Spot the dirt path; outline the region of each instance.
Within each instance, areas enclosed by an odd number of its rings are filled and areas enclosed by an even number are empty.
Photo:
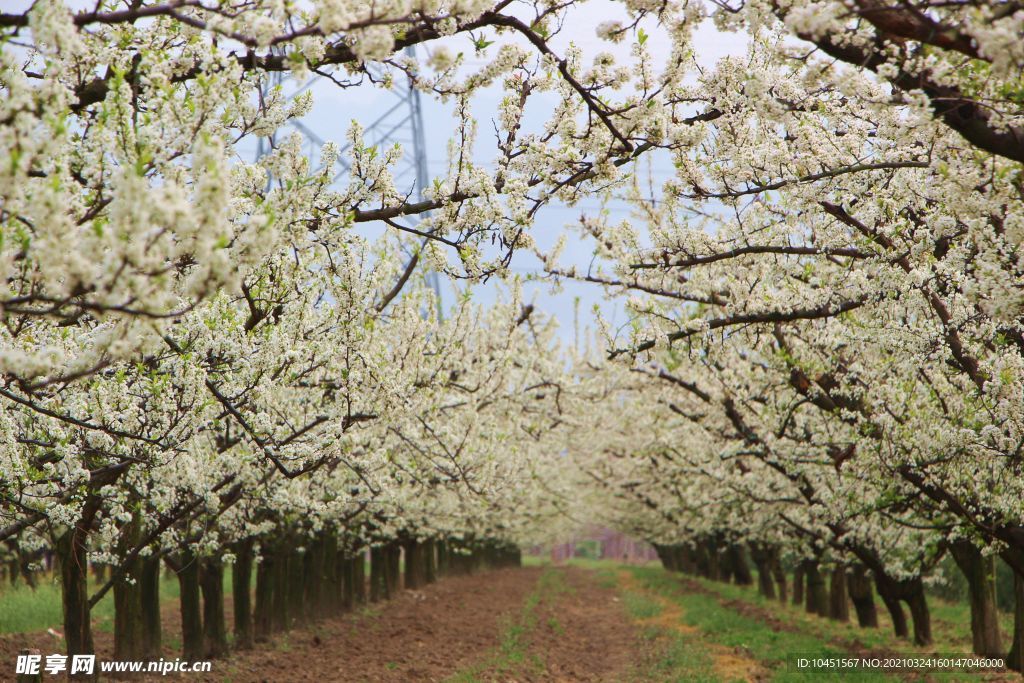
[[[623,608],[621,600],[614,589],[597,581],[593,573],[576,567],[549,567],[541,574],[534,589],[526,598],[518,617],[506,620],[499,645],[469,668],[461,670],[450,680],[461,683],[476,681],[514,681],[518,683],[552,681],[579,683],[623,680],[635,665],[639,633]]]
[[[452,673],[475,662],[481,654],[499,643],[503,619],[518,611],[540,576],[541,569],[498,570],[467,576],[447,578],[420,591],[403,591],[393,600],[366,608],[356,613],[291,632],[250,652],[239,653],[216,665],[213,676],[188,680],[286,683],[306,681],[395,683],[409,681],[443,681]]]
[[[569,590],[556,602],[549,605],[547,612],[548,618],[534,640],[535,646],[546,665],[547,680],[570,681],[615,681],[635,664],[638,631],[627,615],[616,591],[598,583],[591,572],[571,567],[563,570]]]

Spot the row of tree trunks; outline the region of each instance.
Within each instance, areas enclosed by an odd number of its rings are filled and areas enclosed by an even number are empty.
[[[719,538],[709,538],[690,544],[670,545],[655,545],[655,549],[663,565],[669,570],[698,575],[708,579],[726,582],[733,582],[739,585],[751,585],[755,582],[747,560],[746,549],[742,545],[726,542]],[[761,553],[752,553],[752,559],[760,572],[764,573],[760,564],[766,560]],[[770,566],[765,574],[770,582],[774,579]],[[774,585],[771,589],[771,596],[775,595]],[[767,590],[762,584],[761,591]],[[783,592],[785,591],[783,578]]]
[[[909,627],[902,605],[905,601],[909,609],[914,630],[914,642],[919,645],[928,645],[932,642],[930,615],[928,610],[922,581],[920,577],[898,580],[874,571],[876,588],[890,615],[896,637],[909,638]]]
[[[257,539],[245,539],[230,546],[235,560],[231,564],[234,619],[233,648],[246,649],[298,624],[330,617],[372,601],[394,598],[403,580],[402,559],[405,555],[404,587],[419,590],[446,573],[471,572],[483,567],[520,566],[522,557],[517,547],[497,543],[407,538],[369,548],[370,580],[366,577],[366,550],[348,546],[332,530],[310,538],[279,533],[259,542],[257,563]],[[190,547],[174,552],[139,554],[121,568],[123,578],[113,583],[115,614],[115,658],[121,660],[152,660],[161,658],[160,569],[162,560],[178,579],[182,632],[182,659],[193,661],[223,657],[229,649],[224,600],[225,561],[221,555],[198,556]],[[93,646],[86,578],[88,567],[85,539],[95,512],[87,501],[81,522],[57,537],[54,545],[64,587],[65,627],[70,654],[92,654]],[[142,513],[123,523],[119,545],[125,554],[142,540]],[[255,597],[249,594],[255,571]]]
[[[877,627],[878,620],[874,602],[874,590],[866,568],[861,564],[835,566],[826,574],[822,572],[818,559],[804,559],[793,568],[792,603],[804,607],[808,612],[839,621],[850,621],[850,602],[854,603],[859,625],[866,628]],[[722,545],[718,539],[709,539],[692,544],[668,545],[655,544],[655,549],[665,569],[722,581],[733,581],[741,585],[753,582],[753,578],[746,566],[744,547],[734,544]],[[786,603],[789,596],[789,589],[778,549],[768,544],[750,543],[748,547],[750,558],[757,570],[758,591],[762,596]]]
[[[298,546],[293,540],[283,536],[276,543],[264,542],[256,569],[255,601],[251,611],[239,609],[238,600],[241,585],[248,586],[251,579],[251,563],[243,572],[236,558],[236,571],[244,573],[246,578],[239,577],[234,585],[236,597],[236,642],[241,647],[250,647],[252,642],[263,642],[276,633],[287,631],[297,625],[335,616],[365,602],[365,551],[344,546],[335,532],[326,532],[320,536],[304,540],[304,545]],[[244,628],[251,628],[251,639],[245,635]]]

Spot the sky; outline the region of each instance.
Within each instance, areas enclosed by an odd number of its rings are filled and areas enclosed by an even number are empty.
[[[301,123],[319,139],[342,142],[351,119],[367,126],[401,101],[399,96],[373,86],[343,89],[323,80],[307,85],[314,90],[314,107]],[[523,286],[527,299],[558,320],[563,343],[573,344],[575,315],[581,328],[591,327],[595,305],[615,328],[629,323],[621,304],[607,301],[601,288],[596,285],[563,281],[556,290],[547,281],[534,281]],[[592,0],[573,10],[572,19],[551,43],[556,52],[563,55],[570,42],[581,49],[586,64],[598,51],[612,52],[618,58],[628,58],[630,40],[614,45],[597,38],[596,27],[605,20],[626,18],[620,4],[607,0]],[[451,108],[430,97],[421,97],[426,143],[427,166],[430,177],[443,175],[447,164],[447,147],[454,121]],[[543,249],[552,246],[568,224],[579,222],[581,213],[595,213],[600,207],[596,200],[585,200],[571,207],[559,204],[549,205],[540,211],[530,233]],[[723,56],[745,54],[747,42],[743,36],[719,32],[708,20],[694,33],[694,49],[699,65],[710,68]],[[500,86],[479,91],[471,104],[478,120],[478,138],[473,157],[475,162],[488,167],[496,152],[491,121],[503,94]],[[512,258],[511,273],[527,277],[541,275],[540,263],[532,254],[521,250]],[[482,66],[484,60],[475,56],[469,37],[459,36],[445,40],[451,51],[466,54],[466,69]],[[572,239],[561,256],[564,262],[585,266],[591,259],[591,246]],[[674,173],[667,158],[649,157],[637,168],[662,182]],[[553,97],[528,106],[524,129],[538,129],[544,125]],[[651,23],[645,27],[653,55],[668,54],[668,40],[663,30]],[[503,285],[493,282],[473,287],[473,300],[488,303],[500,295]],[[621,201],[607,205],[614,221],[630,218],[629,208]],[[401,128],[392,132],[392,137],[404,145],[411,143],[411,128]],[[442,297],[448,306],[456,295],[448,283],[442,284]],[[381,128],[388,129],[407,110],[401,106]],[[437,43],[418,46],[417,58],[425,58]],[[408,174],[398,178],[412,188],[415,175],[410,168]],[[370,235],[382,228],[378,226],[363,229]],[[286,84],[286,92],[295,91],[296,84]]]

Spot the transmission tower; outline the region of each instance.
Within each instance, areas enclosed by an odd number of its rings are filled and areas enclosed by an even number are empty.
[[[397,78],[388,92],[390,96],[381,112],[371,122],[360,121],[364,129],[363,136],[367,143],[382,149],[397,143],[403,147],[403,156],[394,169],[396,187],[412,187],[412,195],[421,200],[425,199],[425,190],[430,181],[421,93],[412,84],[410,79]],[[346,121],[332,122],[329,129],[321,122],[314,123],[295,120],[290,122],[290,127],[301,133],[307,143],[309,156],[313,158],[326,141],[344,139]],[[335,171],[335,182],[341,181],[351,170],[346,154],[351,148],[351,143],[345,143],[341,148]],[[428,271],[425,276],[428,284],[435,293],[439,316],[442,310],[440,280],[436,272]],[[287,96],[291,99],[325,81],[318,76],[297,87]],[[257,159],[270,151],[273,139],[259,138],[256,154]],[[279,86],[287,87],[288,80],[279,72],[271,75],[268,88]],[[421,216],[407,216],[394,219],[399,223],[414,229],[421,220]],[[413,45],[405,48],[406,55],[414,59],[416,55]]]

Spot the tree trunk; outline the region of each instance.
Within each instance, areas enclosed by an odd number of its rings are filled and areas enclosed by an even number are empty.
[[[890,619],[892,623],[895,636],[899,638],[909,638],[909,630],[905,614],[900,601],[889,598],[883,595],[882,599],[890,615]]]
[[[758,568],[758,585],[759,593],[766,598],[775,600],[776,596],[775,586],[768,566],[765,565]]]
[[[436,544],[434,539],[428,539],[423,543],[424,569],[424,581],[428,584],[435,582],[437,579]]]
[[[929,610],[927,604],[923,584],[920,578],[911,580],[908,593],[906,598],[913,623],[915,644],[922,646],[932,645],[932,635]]]
[[[265,642],[274,630],[273,608],[274,584],[274,567],[275,557],[270,548],[264,546],[261,550],[261,557],[257,567],[255,604],[253,626],[255,642]]]
[[[950,544],[950,551],[955,561],[968,583],[971,614],[971,627],[973,650],[975,654],[985,657],[1000,657],[1003,652],[999,627],[995,588],[995,556],[984,557],[980,550],[969,541],[960,540]]]
[[[224,605],[224,569],[222,559],[218,556],[204,559],[201,565],[200,578],[203,601],[203,630],[204,650],[207,658],[218,658],[223,656],[228,652],[227,634]]]
[[[326,616],[335,616],[342,610],[342,580],[337,543],[337,534],[332,530],[324,535],[322,543],[323,606],[321,613]]]
[[[389,575],[387,554],[385,548],[381,546],[373,546],[370,551],[370,602],[377,602],[390,599],[388,573]]]
[[[22,575],[29,587],[34,591],[38,586],[35,573],[32,569],[32,555],[28,555],[24,554],[19,551],[20,569]]]
[[[704,553],[707,561],[707,578],[718,581],[722,579],[722,570],[719,553],[715,543],[712,541],[706,541],[704,545],[705,551]]]
[[[144,659],[143,639],[142,588],[142,557],[136,556],[126,563],[122,577],[113,584],[114,604],[114,659],[124,661],[130,660],[136,661]],[[124,556],[141,541],[141,518],[139,510],[135,510],[131,518],[121,529],[117,544],[119,555]]]
[[[787,585],[786,576],[779,557],[779,553],[777,549],[772,550],[770,565],[773,577],[777,588],[779,601],[785,604],[787,601]]]
[[[386,548],[388,591],[388,595],[392,597],[396,596],[401,583],[401,545],[395,542],[389,544]]]
[[[12,588],[17,586],[19,575],[17,557],[13,557],[7,561],[7,567],[6,572],[9,583]]]
[[[895,581],[880,571],[874,570],[877,590],[890,614],[895,636],[902,638],[909,638],[909,630],[905,614],[900,601],[900,595]]]
[[[895,634],[899,637],[908,637],[907,625],[900,601],[907,602],[913,622],[915,643],[919,645],[930,645],[932,640],[931,632],[930,615],[925,596],[923,582],[920,576],[910,579],[895,579],[887,574],[883,565],[874,552],[854,547],[854,551],[862,562],[871,569],[874,575],[877,589],[891,615]]]
[[[733,569],[728,546],[723,548],[721,544],[716,541],[711,541],[709,554],[714,557],[712,564],[717,567],[717,575],[713,579],[726,583],[730,583],[732,579]]]
[[[234,645],[237,650],[251,649],[254,644],[254,628],[250,587],[252,574],[253,556],[253,540],[249,538],[235,544],[235,561],[232,568],[232,585],[234,624]]]
[[[279,538],[275,543],[272,550],[274,557],[272,582],[273,580],[271,620],[271,630],[275,633],[286,631],[291,628],[291,615],[289,611],[288,586],[288,575],[290,560],[290,554],[287,550],[288,544],[284,538]]]
[[[801,561],[794,569],[793,582],[793,594],[792,603],[795,605],[801,605],[804,601],[805,575],[804,565]]]
[[[445,575],[449,572],[450,564],[449,543],[443,540],[437,541],[437,575],[440,577]]]
[[[289,628],[308,618],[305,600],[305,586],[307,571],[307,558],[309,552],[301,552],[297,549],[293,549],[289,556],[287,566],[287,593]]]
[[[405,571],[404,584],[406,589],[415,590],[421,588],[425,583],[425,579],[423,569],[424,562],[423,553],[423,546],[417,540],[413,539],[407,541],[403,544],[405,556]]]
[[[303,558],[303,564],[305,579],[303,583],[304,591],[304,613],[309,619],[316,620],[326,615],[324,600],[324,562],[323,541],[322,537],[313,537],[309,542]]]
[[[161,558],[158,550],[154,548],[154,552],[142,560],[141,594],[143,654],[144,658],[152,661],[159,660],[162,655],[162,644],[160,598],[160,580]]]
[[[845,622],[849,621],[849,606],[847,592],[846,568],[840,564],[831,571],[829,591],[829,618],[833,620]]]
[[[672,552],[673,548],[672,546],[658,544],[654,544],[655,551],[663,567],[667,571],[672,572],[679,571],[676,561],[676,555]]]
[[[1024,577],[1014,569],[1014,628],[1010,650],[1006,659],[1006,667],[1019,672],[1024,672]]]
[[[874,628],[878,626],[878,618],[873,595],[873,588],[865,566],[857,563],[850,569],[847,579],[847,585],[850,599],[853,602],[859,626],[867,628]]]
[[[42,667],[38,673],[21,673],[16,675],[13,683],[43,683]],[[39,657],[42,661],[44,656],[41,650],[32,648],[25,648],[18,651],[18,656],[34,656]],[[14,580],[11,581],[13,586]]]
[[[753,579],[744,552],[743,547],[737,544],[732,544],[725,550],[728,557],[728,563],[735,584],[745,586],[753,584]]]
[[[366,578],[365,574],[366,564],[365,551],[359,550],[351,560],[353,581],[353,593],[354,603],[358,605],[363,605],[367,603],[366,586]]]
[[[762,545],[755,543],[750,543],[750,552],[751,558],[756,568],[758,579],[758,590],[760,595],[767,598],[772,599],[776,598],[775,587],[771,574],[769,553]]]
[[[55,547],[59,560],[62,584],[62,601],[64,633],[69,661],[75,655],[90,655],[94,652],[87,584],[87,529],[92,520],[90,515],[88,520],[81,520],[71,529],[56,539]],[[96,676],[88,676],[77,674],[74,680],[95,680]]]
[[[692,573],[693,569],[690,563],[690,558],[685,546],[681,544],[670,545],[669,551],[673,559],[672,561],[677,571],[688,574]]]
[[[187,550],[182,553],[182,560],[178,569],[179,591],[179,597],[182,625],[182,659],[189,661],[195,661],[203,659],[203,628],[200,601],[200,560],[191,551]]]
[[[806,612],[813,613],[823,616],[828,616],[828,604],[825,580],[819,569],[818,561],[813,560],[804,560],[806,578],[805,607]]]
[[[353,610],[355,603],[355,593],[354,558],[343,557],[338,561],[341,569],[342,593],[342,608],[347,611]]]

